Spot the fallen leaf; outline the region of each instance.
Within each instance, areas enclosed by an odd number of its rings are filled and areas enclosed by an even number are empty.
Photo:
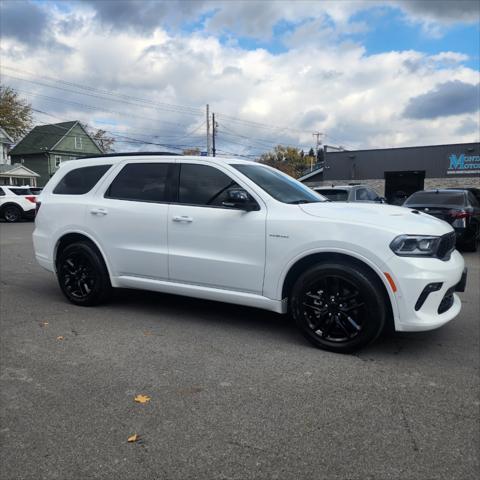
[[[127,441],[131,443],[136,442],[139,440],[139,435],[137,434],[133,434],[132,436],[128,437],[128,440]]]
[[[154,335],[153,332],[149,331],[142,332],[144,333],[144,336],[150,336]]]
[[[152,398],[147,395],[138,394],[134,399],[135,402],[145,404],[143,403],[148,403],[150,400]]]
[[[64,336],[57,336],[57,340],[62,341],[60,340],[64,340]]]
[[[50,323],[46,322],[42,322],[38,324],[42,327],[49,325],[48,324]]]

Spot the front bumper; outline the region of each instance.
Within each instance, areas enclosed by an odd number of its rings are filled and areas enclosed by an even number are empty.
[[[395,331],[421,331],[434,329],[440,327],[454,318],[459,314],[461,307],[461,302],[459,298],[454,292],[459,286],[465,288],[466,274],[463,258],[459,252],[455,250],[448,261],[444,261],[433,258],[414,258],[394,256],[388,262],[390,272],[397,286],[397,291],[395,295],[397,302],[398,316],[395,317]],[[418,309],[418,300],[425,287],[431,284],[440,284],[438,289],[430,291]]]

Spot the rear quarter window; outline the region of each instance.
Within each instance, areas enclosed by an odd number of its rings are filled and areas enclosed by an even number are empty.
[[[106,165],[98,165],[78,168],[70,171],[62,178],[53,191],[53,194],[68,195],[81,195],[89,192],[110,168],[111,164]]]

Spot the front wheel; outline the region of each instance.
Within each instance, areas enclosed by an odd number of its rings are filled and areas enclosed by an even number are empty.
[[[364,346],[376,339],[384,327],[387,314],[386,295],[378,278],[367,268],[354,264],[339,262],[320,263],[310,268],[300,276],[293,287],[290,303],[292,316],[306,338],[316,346],[323,349],[341,353],[351,352]]]
[[[108,272],[101,256],[97,249],[93,245],[88,242],[78,242],[67,246],[59,252],[57,260],[57,275],[59,284],[62,291],[69,301],[77,305],[86,306],[96,305],[102,303],[108,299],[112,289]]]

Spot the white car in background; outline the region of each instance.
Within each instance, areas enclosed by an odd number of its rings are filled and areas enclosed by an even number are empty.
[[[118,155],[67,162],[57,171],[42,192],[33,239],[36,258],[43,267],[56,274],[61,290],[73,304],[85,306],[95,305],[107,300],[113,288],[138,288],[256,307],[280,313],[290,313],[305,336],[318,347],[338,352],[352,351],[376,339],[387,324],[399,331],[419,331],[437,328],[456,317],[462,307],[455,290],[463,291],[466,280],[463,258],[455,248],[455,233],[450,225],[429,215],[399,207],[363,203],[348,204],[330,202],[296,180],[266,165],[234,159],[149,155]]]
[[[0,188],[0,218],[10,223],[17,222],[24,218],[29,219],[33,219],[35,215],[36,205],[36,196],[32,194],[29,187],[17,186],[8,186],[2,185]]]

